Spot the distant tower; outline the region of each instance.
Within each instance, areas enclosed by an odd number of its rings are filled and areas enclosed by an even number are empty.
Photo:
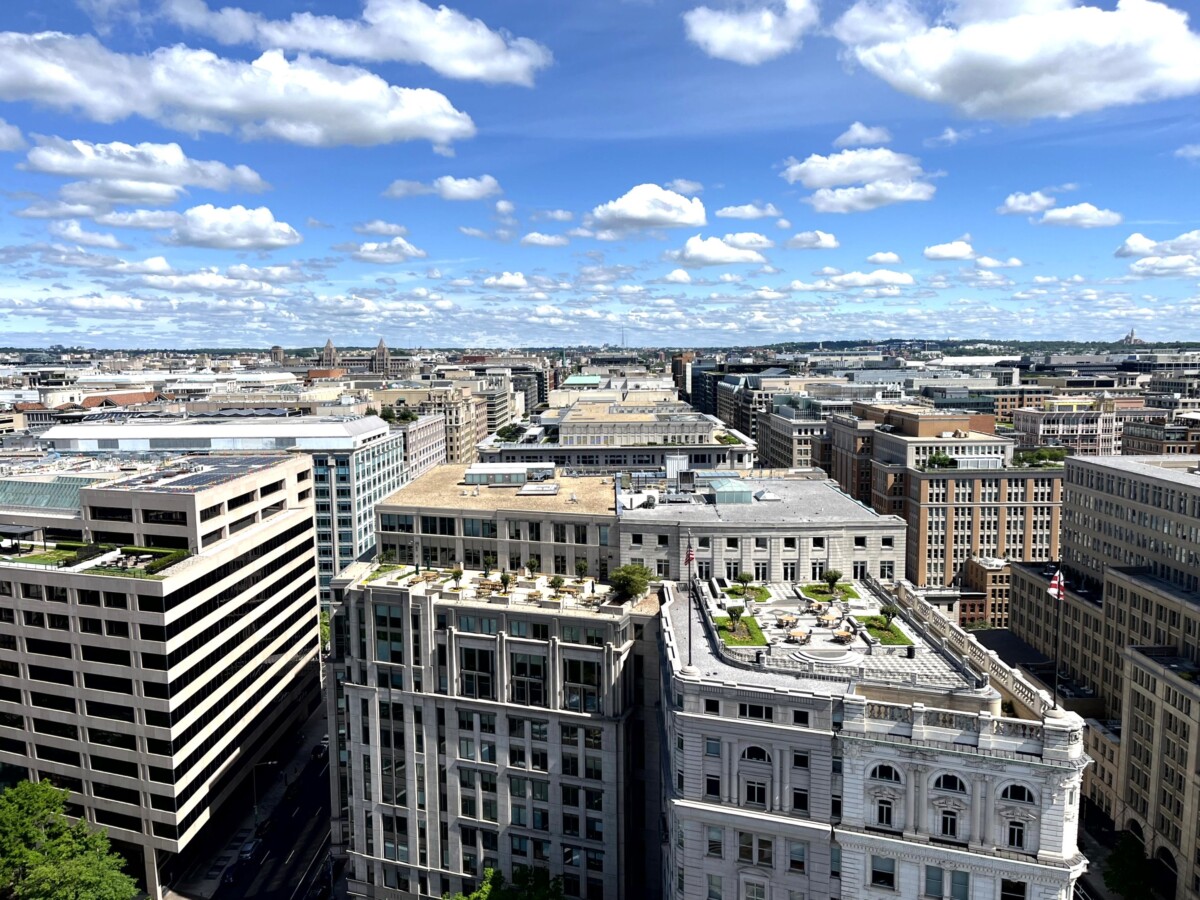
[[[383,339],[381,338],[372,356],[369,371],[373,374],[388,375],[390,367],[390,354]]]
[[[270,353],[272,361],[277,365],[283,365],[285,358],[285,354],[284,349],[280,346],[276,345],[271,348]]]
[[[339,357],[331,339],[328,339],[321,355],[321,368],[328,369],[337,368],[339,364]]]

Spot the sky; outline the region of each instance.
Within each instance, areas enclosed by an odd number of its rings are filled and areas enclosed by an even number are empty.
[[[742,0],[456,1],[448,7],[407,0],[234,0],[15,0],[0,8],[0,345],[118,347],[309,347],[323,344],[485,348],[612,344],[682,347],[901,337],[1113,341],[1133,329],[1146,340],[1200,340],[1200,31],[1182,0],[1086,4],[1069,0]]]

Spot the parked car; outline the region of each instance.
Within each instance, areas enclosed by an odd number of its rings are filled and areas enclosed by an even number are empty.
[[[314,745],[311,752],[311,758],[318,761],[326,759],[328,756],[328,745],[323,743]]]
[[[246,862],[255,862],[263,851],[263,842],[260,838],[255,838],[244,844],[239,853],[239,861]]]

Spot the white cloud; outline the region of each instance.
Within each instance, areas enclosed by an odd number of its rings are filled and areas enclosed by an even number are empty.
[[[180,213],[172,211],[148,210],[135,210],[126,212],[110,212],[99,215],[95,218],[96,223],[112,227],[133,228],[153,230],[172,228],[179,224],[182,218]]]
[[[18,151],[25,148],[26,143],[20,129],[16,126],[8,123],[2,118],[0,118],[0,152],[5,152]]]
[[[790,185],[799,182],[808,188],[823,188],[872,182],[882,180],[901,181],[923,176],[924,172],[916,158],[884,148],[857,148],[825,156],[814,153],[802,162],[794,158],[787,158],[782,176]]]
[[[482,239],[491,239],[492,235],[481,229],[468,226],[459,226],[458,231],[466,236]]]
[[[574,217],[574,213],[568,210],[561,209],[542,210],[534,214],[535,219],[559,222],[567,222],[572,221]]]
[[[797,233],[787,242],[787,246],[794,249],[814,249],[825,250],[838,248],[840,245],[835,235],[818,230]]]
[[[818,24],[819,14],[814,0],[783,0],[782,3],[731,10],[715,10],[705,6],[695,8],[683,14],[687,38],[710,56],[746,65],[757,65],[780,56],[798,47],[803,35]]]
[[[191,186],[222,191],[234,189],[255,192],[265,190],[268,186],[257,172],[245,165],[230,166],[218,161],[202,161],[189,158],[177,143],[158,144],[145,142],[134,145],[122,142],[94,143],[88,141],[39,136],[21,167],[35,172],[77,178],[151,183],[181,187]]]
[[[474,136],[475,127],[469,116],[456,109],[444,95],[434,90],[396,87],[362,68],[338,65],[302,54],[290,61],[281,50],[269,50],[251,62],[223,58],[211,52],[178,45],[159,48],[147,54],[123,54],[110,51],[91,35],[74,36],[53,32],[34,34],[0,32],[0,100],[35,102],[55,109],[74,111],[107,125],[136,115],[185,133],[239,131],[243,138],[280,140],[308,146],[375,145],[408,140],[427,140],[438,146]]]
[[[1174,156],[1190,161],[1200,161],[1200,144],[1188,144],[1180,147],[1174,151]]]
[[[755,249],[743,249],[732,245],[717,237],[702,238],[699,234],[687,239],[683,249],[672,254],[677,261],[686,267],[696,267],[750,263],[763,263],[767,260]]]
[[[905,286],[914,284],[913,275],[906,273],[883,269],[878,269],[868,273],[858,272],[852,272],[831,276],[830,281],[839,287],[849,288],[896,286]]]
[[[719,208],[714,214],[716,217],[746,220],[754,220],[769,217],[778,217],[782,214],[771,202],[764,205],[756,202]]]
[[[706,225],[705,205],[697,198],[688,198],[676,192],[665,189],[655,184],[641,184],[634,187],[620,198],[595,207],[591,215],[595,222],[607,228],[618,230],[644,228],[685,226],[693,227]]]
[[[528,287],[528,282],[525,275],[520,272],[505,272],[498,276],[490,276],[484,279],[483,286],[501,289],[523,289]]]
[[[1121,214],[1111,210],[1097,208],[1092,204],[1087,202],[1060,208],[1050,209],[1043,213],[1041,224],[1083,228],[1109,227],[1120,224],[1124,219]]]
[[[1056,205],[1057,199],[1040,191],[1034,191],[1029,193],[1015,192],[1008,195],[1003,204],[996,209],[997,213],[1004,215],[1016,214],[1025,215],[1033,215],[1044,211]]]
[[[427,252],[414,246],[402,236],[395,236],[388,242],[365,242],[359,245],[352,255],[354,259],[364,262],[392,265],[402,263],[415,258],[426,258]]]
[[[664,185],[667,189],[686,196],[696,196],[703,192],[704,188],[703,184],[697,181],[682,178],[678,178],[670,181]]]
[[[214,269],[205,269],[200,271],[177,275],[173,274],[145,274],[137,280],[144,286],[173,293],[198,293],[228,295],[285,295],[285,291],[260,280],[235,278],[221,273]]]
[[[975,252],[969,241],[960,239],[951,242],[925,247],[923,254],[927,260],[969,260],[974,258]]]
[[[982,256],[975,259],[977,266],[986,269],[1009,268],[1015,268],[1023,266],[1023,262],[1019,258],[1011,257],[1006,260],[999,259],[988,256]]]
[[[301,12],[286,20],[271,20],[235,7],[214,11],[201,0],[167,0],[163,9],[177,24],[203,33],[223,43],[253,43],[265,49],[279,49],[368,62],[399,62],[425,64],[447,78],[532,86],[535,74],[553,61],[550,50],[535,41],[490,29],[485,23],[442,5],[436,9],[416,0],[367,0],[361,19],[344,19]]]
[[[1070,116],[1106,108],[1192,94],[1200,90],[1200,37],[1188,29],[1187,13],[1150,0],[1118,0],[1114,10],[1078,4],[1073,0],[1021,0],[1017,2],[962,2],[945,4],[935,24],[931,25],[904,0],[860,0],[833,27],[858,63],[899,91],[933,102],[948,103],[969,116],[1017,119]]]
[[[427,184],[419,181],[399,180],[393,181],[384,192],[384,196],[397,199],[415,196],[435,194],[445,201],[470,201],[483,199],[501,192],[501,188],[498,182],[493,176],[485,174],[479,177],[456,178],[451,176],[442,176]]]
[[[822,188],[806,199],[817,212],[842,213],[862,212],[901,202],[926,201],[931,200],[937,190],[932,184],[918,181],[896,181],[884,180],[867,184],[861,187],[835,188]]]
[[[884,144],[891,142],[892,136],[889,130],[882,126],[867,126],[859,121],[855,121],[840,135],[833,141],[833,146],[840,148]]]
[[[723,241],[730,246],[740,249],[761,250],[774,248],[774,242],[764,235],[752,232],[725,234]]]
[[[919,179],[929,177],[915,157],[885,148],[856,148],[825,156],[814,153],[802,162],[792,157],[786,160],[781,175],[790,185],[798,182],[809,188],[818,188],[806,201],[818,212],[844,213],[866,211],[897,202],[930,200],[937,189],[933,185]],[[838,187],[845,185],[862,185],[857,187]]]
[[[1200,230],[1194,230],[1165,241],[1155,241],[1139,233],[1135,233],[1126,239],[1114,254],[1119,257],[1170,256],[1184,254],[1200,254]]]
[[[1194,254],[1179,254],[1165,257],[1155,256],[1146,257],[1137,260],[1130,265],[1130,271],[1133,275],[1149,277],[1184,277],[1191,278],[1200,277],[1200,257]]]
[[[48,229],[55,237],[83,246],[113,249],[120,249],[123,245],[114,235],[109,234],[85,231],[77,220],[63,220],[52,223]]]
[[[974,129],[963,129],[959,130],[947,125],[940,134],[934,137],[928,138],[923,142],[925,146],[933,147],[948,146],[953,146],[972,137],[975,133]]]
[[[867,261],[877,265],[893,265],[901,262],[901,257],[894,252],[888,251],[882,251],[874,253],[867,257]]]
[[[409,231],[404,225],[391,223],[378,219],[374,219],[367,222],[355,225],[353,229],[357,234],[388,236],[405,236]]]
[[[98,179],[89,181],[73,182],[63,185],[59,192],[60,198],[69,203],[85,204],[101,209],[108,209],[114,205],[161,206],[174,204],[184,191],[177,185],[122,179]]]
[[[506,218],[511,217],[515,210],[515,204],[509,200],[503,199],[496,202],[494,208],[498,216]],[[495,187],[498,192],[499,186],[496,182]]]
[[[680,284],[687,284],[691,283],[692,279],[691,275],[685,270],[681,268],[676,268],[663,277],[665,282]]]
[[[208,203],[185,211],[171,233],[170,242],[180,245],[235,250],[267,250],[295,245],[302,241],[301,235],[288,223],[276,221],[269,207],[248,209],[240,205],[221,209]]]
[[[566,246],[569,242],[569,238],[565,235],[551,235],[538,232],[530,232],[521,238],[520,244],[528,246],[551,247],[557,247]]]

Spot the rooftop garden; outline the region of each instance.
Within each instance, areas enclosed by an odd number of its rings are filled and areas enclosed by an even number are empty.
[[[743,443],[741,439],[734,435],[729,433],[720,433],[715,436],[718,443],[726,445],[739,445]]]
[[[713,619],[718,633],[727,646],[767,646],[767,641],[758,624],[753,618],[739,616],[717,617]]]
[[[855,589],[849,585],[839,584],[836,590],[836,594],[832,592],[827,584],[809,584],[801,587],[801,591],[805,597],[818,602],[832,602],[836,600],[842,600],[859,599],[859,595]]]
[[[1065,448],[1040,448],[1033,451],[1019,451],[1013,454],[1013,465],[1041,467],[1059,467],[1063,465],[1068,452]]]
[[[768,603],[771,599],[771,595],[768,589],[763,586],[746,585],[736,584],[725,589],[725,593],[729,596],[735,598],[743,599],[747,598],[758,603]]]
[[[369,583],[406,569],[410,569],[413,567],[404,565],[391,563],[380,563],[364,580],[365,583]]]
[[[859,619],[870,635],[885,646],[909,646],[913,644],[912,640],[906,636],[888,616],[881,615],[877,616],[866,616]]]
[[[188,550],[126,546],[120,548],[121,556],[113,560],[87,570],[88,574],[156,580],[161,580],[166,577],[160,573],[191,556]]]

